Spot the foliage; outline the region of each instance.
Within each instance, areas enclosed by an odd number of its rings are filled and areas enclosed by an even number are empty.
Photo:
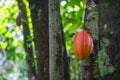
[[[78,32],[81,30],[79,29],[83,29],[84,19],[84,13],[86,4],[84,3],[87,1],[83,0],[78,1],[80,0],[62,0],[61,3],[61,10],[62,22],[64,27],[64,31],[66,43],[66,45],[68,56],[70,56],[70,66],[71,76],[71,80],[79,80],[80,78],[80,64],[78,60],[74,54],[73,53],[73,45],[72,47],[73,43],[73,38],[77,31]]]
[[[27,79],[26,75],[27,77],[27,73],[26,70],[27,72],[26,68],[27,69],[25,61],[25,56],[23,46],[23,41],[22,28],[16,25],[15,21],[16,19],[17,13],[18,15],[19,10],[17,6],[17,3],[13,0],[1,0],[0,3],[0,13],[1,11],[0,17],[1,15],[0,20],[0,61],[1,65],[0,66],[1,66],[0,71],[0,80],[10,79],[11,80],[24,80],[22,79],[26,80]],[[5,57],[7,58],[4,58]]]

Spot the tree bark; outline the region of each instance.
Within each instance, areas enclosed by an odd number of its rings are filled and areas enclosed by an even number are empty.
[[[35,45],[37,56],[37,80],[49,80],[49,40],[48,25],[48,0],[28,0],[30,9],[31,10],[31,14],[33,26],[34,38]]]
[[[106,54],[108,58],[108,61],[106,61],[106,58],[103,58],[104,56],[101,57],[104,59],[100,61],[104,63],[104,66],[103,67],[108,71],[104,71],[107,73],[105,74],[103,74],[101,73],[102,80],[118,80],[120,77],[120,40],[119,42],[120,38],[120,34],[119,36],[120,30],[120,14],[119,16],[120,12],[120,0],[100,0],[99,13],[100,17],[99,15],[99,21],[100,37],[100,41],[102,44],[104,40],[104,45],[102,45],[100,49],[102,50],[104,47],[104,54]]]
[[[36,75],[35,72],[36,74],[35,70],[35,66],[34,57],[33,50],[32,41],[28,39],[30,38],[28,37],[32,36],[30,34],[30,30],[28,24],[29,24],[28,21],[26,9],[25,7],[26,7],[23,1],[21,0],[16,0],[18,1],[18,5],[20,10],[20,13],[21,17],[19,17],[20,21],[21,25],[22,23],[23,29],[24,42],[24,46],[26,55],[26,62],[28,69],[28,79],[31,80],[35,80]],[[29,45],[31,46],[28,46]]]
[[[96,64],[97,60],[98,62],[97,57],[99,46],[99,41],[98,26],[98,12],[97,7],[98,5],[94,3],[89,0],[87,0],[86,3],[85,18],[84,17],[85,24],[84,22],[85,26],[84,24],[85,30],[86,30],[92,35],[94,42],[94,49],[91,55],[90,56],[90,57],[83,61],[81,61],[81,80],[94,80],[98,79],[99,75],[99,69],[97,64],[96,66],[97,62]]]
[[[65,59],[66,57],[66,52],[64,38],[63,34],[63,30],[61,18],[60,13],[60,7],[59,0],[49,0],[49,46],[50,50],[49,48],[50,55],[49,64],[49,68],[50,80],[69,80],[68,66],[67,65],[69,64],[65,63],[63,63],[68,61]],[[64,69],[67,68],[66,70]]]

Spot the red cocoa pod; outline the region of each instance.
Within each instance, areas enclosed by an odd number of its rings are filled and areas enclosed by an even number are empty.
[[[82,31],[81,31],[75,35],[75,37],[73,43],[73,48],[75,53],[79,59],[80,60],[84,60],[85,59],[92,53],[93,49],[93,40],[90,34],[84,30]]]

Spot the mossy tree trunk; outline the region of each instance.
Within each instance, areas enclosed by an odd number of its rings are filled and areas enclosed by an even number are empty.
[[[62,24],[60,13],[60,5],[59,0],[49,0],[49,46],[50,50],[49,48],[50,55],[49,64],[49,68],[50,80],[69,80],[68,68],[67,61],[66,53],[65,44],[63,33],[63,29]],[[66,67],[66,71],[65,69]]]
[[[99,71],[98,66],[96,62],[98,61],[97,57],[99,46],[99,41],[98,26],[98,13],[97,6],[99,6],[90,0],[86,0],[86,5],[85,16],[84,21],[85,21],[84,25],[84,29],[92,35],[94,42],[94,49],[91,55],[86,59],[82,61],[81,62],[81,80],[93,80],[98,79],[99,75]]]
[[[99,30],[100,38],[100,42],[104,44],[100,47],[101,54],[106,54],[106,57],[102,56],[101,58],[103,59],[99,62],[103,62],[105,64],[102,67],[101,74],[102,80],[118,80],[120,77],[120,0],[100,0],[99,13],[99,26],[100,32]],[[105,73],[102,73],[103,72]]]
[[[36,52],[37,60],[37,80],[49,80],[49,40],[48,25],[48,0],[28,0],[31,13],[32,21],[33,25],[34,39]]]
[[[17,0],[20,11],[19,16],[19,18],[17,18],[17,21],[20,21],[18,22],[20,27],[21,24],[23,28],[24,43],[24,47],[26,56],[26,62],[28,70],[28,79],[31,80],[35,80],[36,75],[35,68],[34,56],[33,51],[33,47],[31,39],[29,39],[31,35],[30,36],[30,31],[29,27],[28,23],[29,25],[28,20],[27,13],[25,12],[27,12],[25,7],[26,7],[23,1],[21,0]],[[28,46],[29,45],[31,46]]]

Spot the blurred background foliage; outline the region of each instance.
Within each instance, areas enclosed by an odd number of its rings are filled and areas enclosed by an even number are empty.
[[[70,73],[71,75],[70,80],[80,80],[80,63],[79,61],[74,54],[73,49],[72,42],[75,34],[82,29],[83,29],[84,17],[86,2],[85,0],[62,0],[61,3],[61,11],[62,21],[64,29],[64,34],[66,42],[66,47],[68,55],[70,58]]]
[[[24,48],[23,45],[23,41],[22,26],[17,26],[16,22],[16,18],[19,12],[18,5],[16,0],[0,0],[0,80],[28,80],[27,75],[27,68],[25,58]],[[75,34],[83,28],[84,18],[84,14],[86,3],[85,5],[86,1],[84,0],[61,0],[60,4],[62,21],[64,28],[64,34],[66,42],[66,46],[68,55],[70,62],[70,68],[71,80],[79,80],[80,74],[80,63],[76,57],[73,52],[72,42]],[[31,31],[31,33],[32,33],[32,25],[30,16],[29,5],[27,1],[25,0],[24,1],[24,2],[26,5],[27,12],[29,24]],[[30,35],[32,36],[33,34]]]
[[[23,41],[22,28],[16,25],[16,16],[17,16],[19,11],[17,3],[15,0],[0,0],[0,13],[1,11],[0,16],[0,80],[27,80],[27,70],[24,51],[23,46]]]

